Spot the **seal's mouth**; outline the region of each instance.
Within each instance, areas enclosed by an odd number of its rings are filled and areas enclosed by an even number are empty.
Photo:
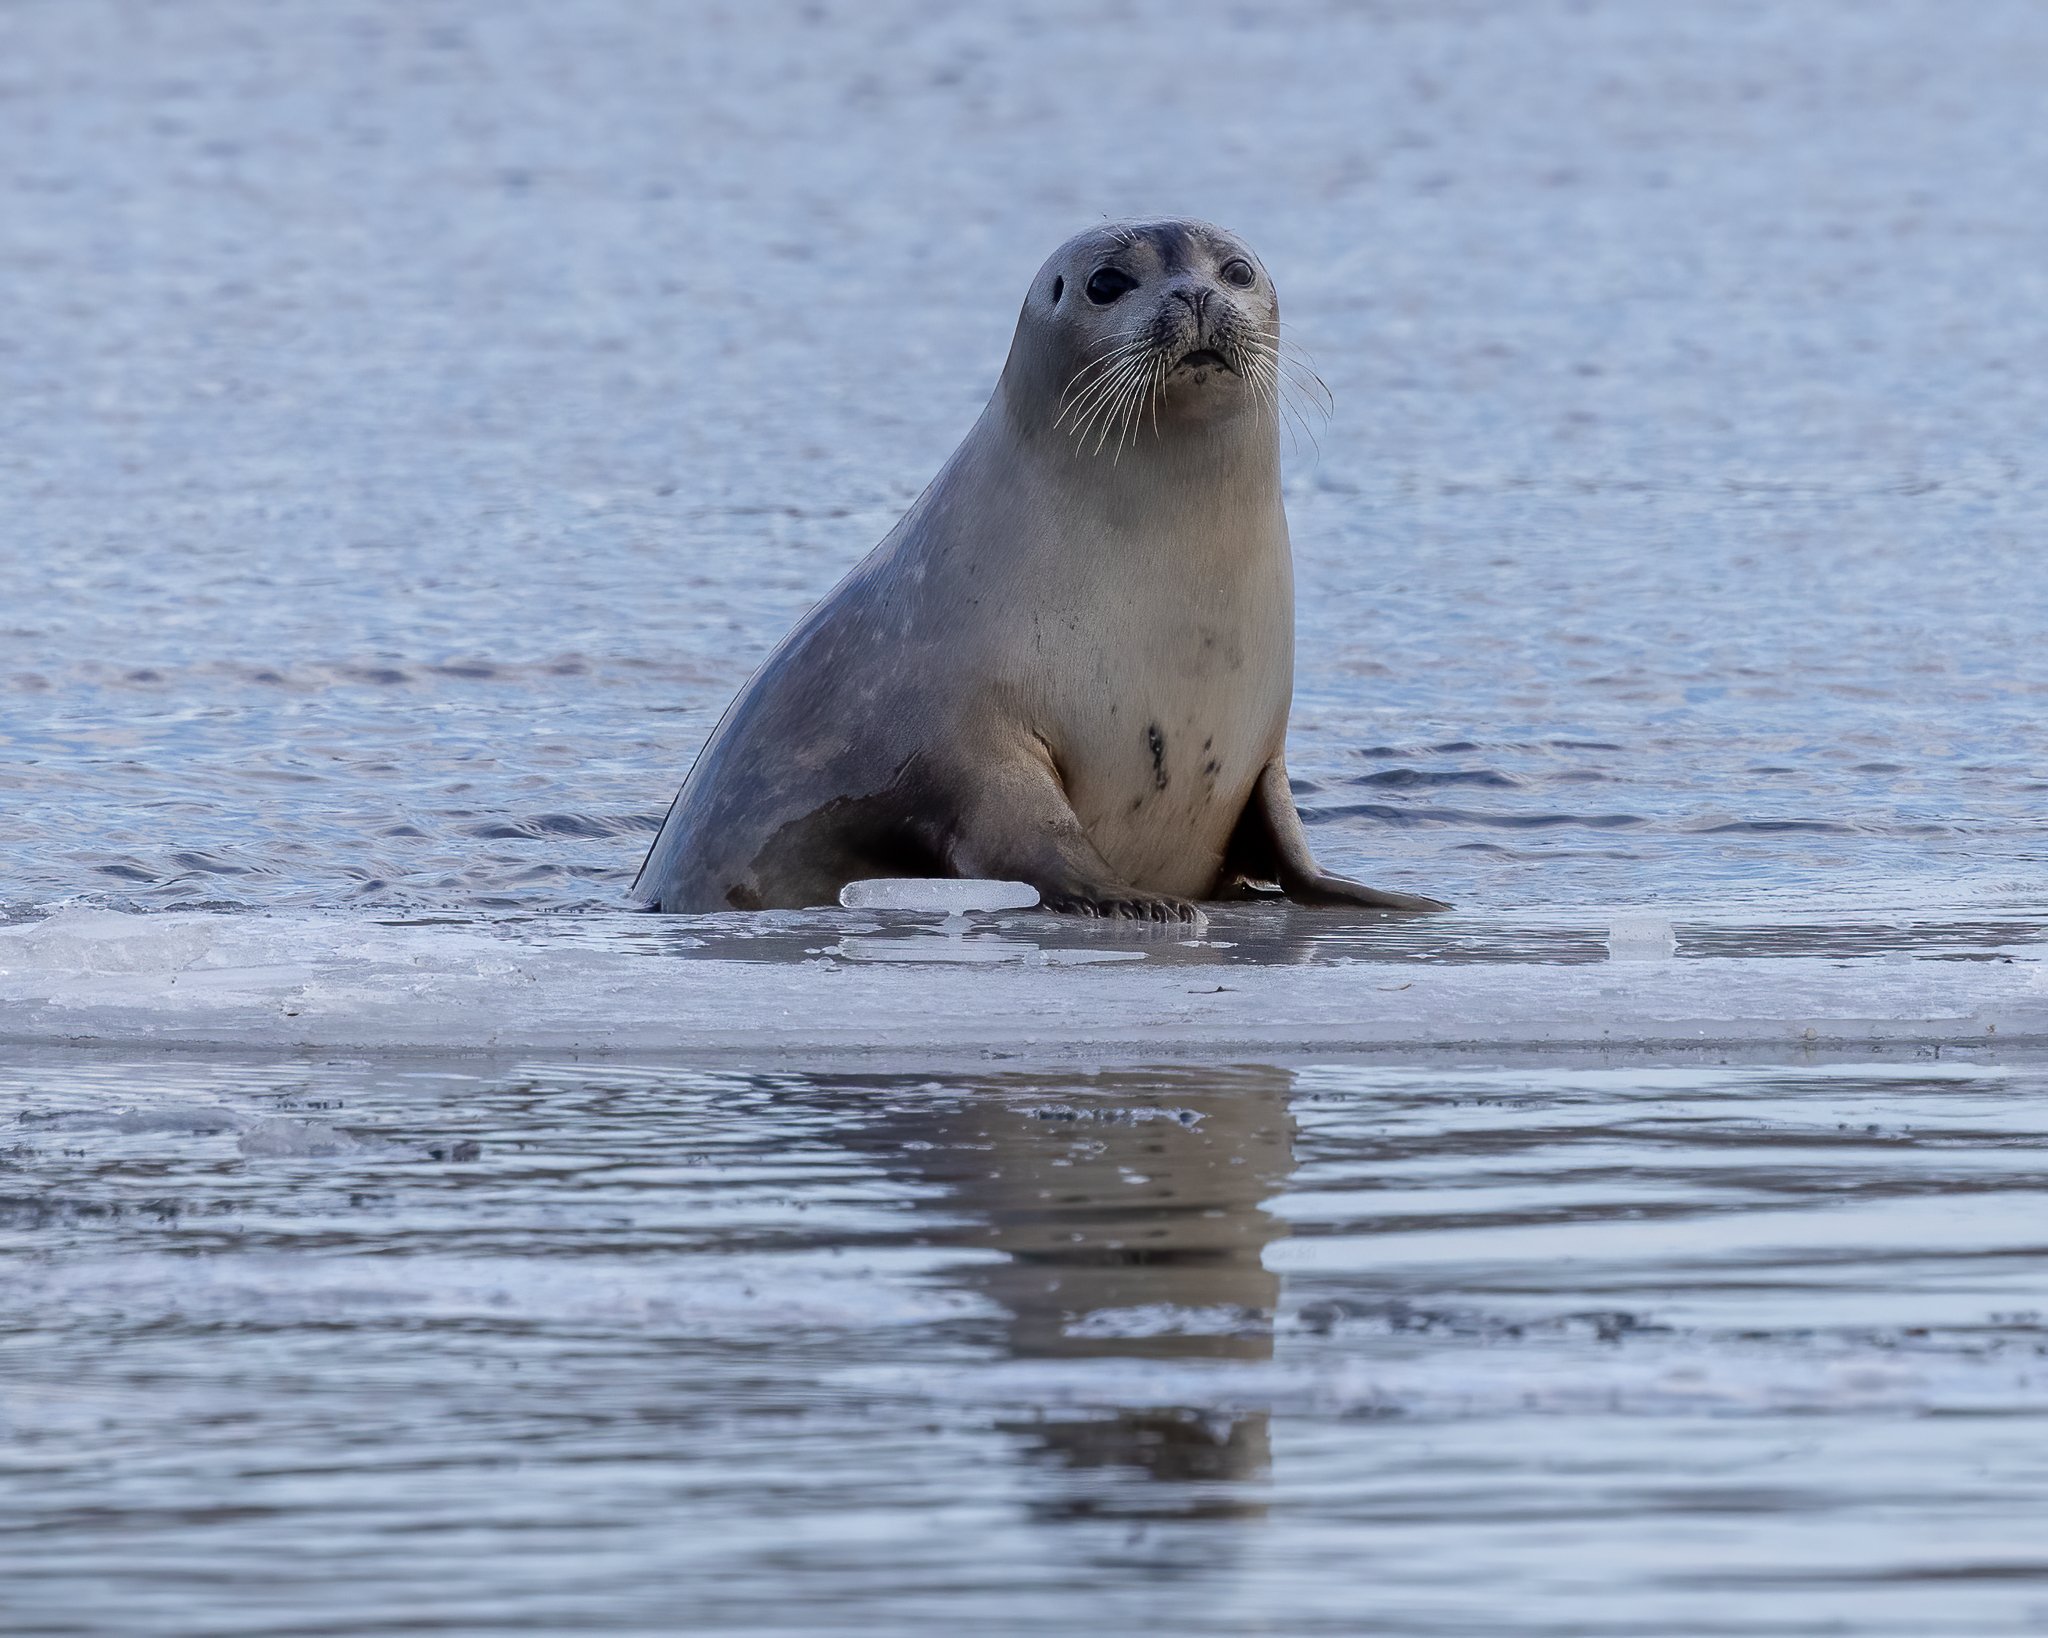
[[[1231,368],[1228,360],[1218,351],[1208,348],[1200,348],[1183,355],[1176,367],[1180,369],[1191,369],[1214,368],[1227,370]]]

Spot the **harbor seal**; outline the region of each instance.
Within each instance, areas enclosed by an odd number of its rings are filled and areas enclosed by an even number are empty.
[[[798,623],[737,695],[688,774],[632,888],[637,904],[670,913],[831,905],[846,882],[873,876],[998,877],[1031,883],[1051,910],[1152,920],[1194,920],[1194,899],[1245,896],[1270,883],[1297,901],[1408,911],[1445,909],[1435,900],[1370,888],[1321,871],[1308,846],[1283,763],[1295,644],[1291,553],[1280,488],[1278,302],[1268,273],[1236,235],[1197,220],[1164,220],[1093,227],[1062,245],[1033,278],[997,388],[977,422],[897,527]]]

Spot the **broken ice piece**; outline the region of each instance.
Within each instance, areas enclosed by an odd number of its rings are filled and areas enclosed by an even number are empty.
[[[239,1152],[249,1158],[314,1158],[351,1154],[363,1146],[353,1137],[324,1122],[274,1117],[255,1120],[238,1137]]]
[[[1675,931],[1670,921],[1651,915],[1617,917],[1611,925],[1608,936],[1608,958],[1610,962],[1657,962],[1671,959],[1676,953]]]
[[[847,909],[932,911],[953,914],[975,911],[983,912],[1033,908],[1041,902],[1038,891],[1027,883],[1000,880],[929,878],[877,878],[850,882],[840,889],[839,903]]]

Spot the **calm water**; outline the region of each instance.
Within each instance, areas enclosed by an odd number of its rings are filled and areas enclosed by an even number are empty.
[[[1971,1634],[2039,1632],[2048,1621],[2048,1245],[2048,1080],[2039,1064],[1402,1071],[1351,1066],[891,1079],[542,1064],[467,1066],[22,1057],[0,1076],[9,1117],[0,1158],[0,1627],[35,1633],[705,1632],[834,1633]]]
[[[2048,13],[2031,0],[1852,0],[1048,6],[1005,20],[976,7],[757,8],[610,0],[308,6],[25,0],[0,25],[0,901],[543,909],[616,903],[688,761],[726,700],[797,613],[889,528],[980,408],[1027,281],[1049,247],[1102,213],[1203,213],[1243,230],[1276,270],[1292,331],[1334,390],[1335,415],[1289,459],[1303,607],[1293,765],[1321,847],[1339,865],[1477,907],[1768,895],[2036,903],[2047,875],[2048,661],[2041,428],[2048,423],[2048,217],[2030,207],[2048,159],[2039,101]]]

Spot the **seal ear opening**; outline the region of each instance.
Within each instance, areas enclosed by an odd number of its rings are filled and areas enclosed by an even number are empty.
[[[1064,275],[1056,275],[1052,288],[1051,295],[1052,301],[1056,306],[1062,298],[1064,288]]]

